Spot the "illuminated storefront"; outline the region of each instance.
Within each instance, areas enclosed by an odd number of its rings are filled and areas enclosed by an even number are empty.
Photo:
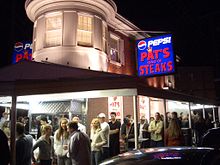
[[[5,110],[10,111],[12,128],[11,142],[12,154],[15,150],[15,123],[20,111],[24,110],[31,119],[30,126],[30,132],[36,135],[36,128],[33,122],[38,115],[45,114],[55,127],[58,119],[63,116],[67,117],[71,120],[72,115],[78,115],[86,126],[89,134],[91,120],[101,112],[105,113],[108,117],[110,112],[116,112],[118,119],[123,120],[124,116],[131,114],[134,119],[136,134],[137,132],[137,123],[140,117],[144,116],[148,119],[156,113],[154,112],[159,112],[165,117],[167,112],[171,112],[176,111],[190,117],[191,103],[210,104],[215,104],[207,100],[186,95],[174,91],[175,85],[174,79],[175,65],[175,56],[172,51],[171,36],[167,35],[162,38],[152,38],[143,42],[137,42],[142,54],[139,59],[135,52],[135,41],[150,37],[149,35],[137,33],[140,29],[118,14],[114,2],[110,0],[106,1],[102,0],[93,1],[89,0],[80,1],[76,0],[68,0],[70,1],[59,0],[52,2],[48,0],[27,0],[25,6],[28,17],[34,22],[33,43],[33,50],[32,61],[23,61],[14,65],[6,67],[0,70],[0,106]],[[149,61],[147,64],[141,64],[136,66],[137,59],[143,62]],[[149,73],[150,78],[137,77],[137,70],[140,76],[145,76]],[[139,138],[135,137],[136,146]],[[16,56],[20,58],[25,58],[28,56]],[[152,47],[148,50],[149,42]],[[17,44],[16,47],[21,47],[21,44]],[[153,73],[156,73],[157,78]]]

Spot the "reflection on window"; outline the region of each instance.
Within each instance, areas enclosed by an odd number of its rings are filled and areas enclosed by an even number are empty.
[[[53,46],[57,46],[61,45],[62,41],[62,14],[55,14],[57,15],[52,15],[47,17],[46,20],[46,46],[48,47]]]
[[[32,49],[34,53],[36,50],[38,50],[39,46],[37,44],[37,38],[36,33],[37,21],[35,21],[34,24],[33,37],[33,49]]]
[[[106,54],[107,50],[107,26],[105,22],[103,22],[102,30],[103,29],[102,31],[103,33],[103,50]]]
[[[77,37],[77,41],[78,45],[87,46],[92,46],[92,21],[93,21],[92,17],[89,16],[79,15],[78,20]]]
[[[119,38],[111,34],[110,37],[110,60],[116,62],[120,63],[121,61],[119,54]]]

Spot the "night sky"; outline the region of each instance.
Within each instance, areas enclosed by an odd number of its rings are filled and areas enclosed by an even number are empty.
[[[191,0],[155,0],[151,1],[147,0],[139,0],[135,1],[125,0],[114,0],[118,8],[118,13],[140,28],[141,30],[152,31],[165,31],[173,33],[174,52],[182,59],[180,65],[190,65],[196,66],[201,65],[205,66],[208,65],[215,66],[217,63],[216,57],[218,56],[218,51],[217,46],[220,42],[218,38],[220,38],[220,6],[211,1]],[[1,27],[2,31],[0,57],[1,57],[0,62],[1,66],[10,64],[11,54],[13,44],[17,41],[27,41],[32,40],[32,35],[33,23],[27,18],[24,7],[25,0],[10,0],[1,2]],[[156,33],[154,35],[161,35]]]
[[[195,66],[200,65],[210,65],[215,66],[217,62],[214,57],[218,56],[217,44],[220,33],[220,8],[216,1],[192,0],[152,0],[154,1],[146,0],[129,1],[125,0],[114,0],[118,7],[118,13],[119,13],[126,18],[143,30],[150,31],[167,31],[173,34],[174,51],[182,60],[181,65],[191,65]]]

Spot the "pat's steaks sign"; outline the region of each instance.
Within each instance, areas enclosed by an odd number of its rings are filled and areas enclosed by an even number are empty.
[[[171,33],[166,35],[148,38],[136,41],[137,52],[138,62],[138,76],[151,76],[160,75],[171,74],[175,72],[175,56],[173,52],[172,43],[172,37]]]

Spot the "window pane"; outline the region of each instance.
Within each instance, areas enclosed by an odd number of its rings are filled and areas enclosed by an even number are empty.
[[[57,46],[62,44],[62,15],[61,14],[52,16],[46,18],[46,47],[51,46]]]
[[[78,23],[77,38],[78,45],[92,46],[92,17],[79,15],[78,19]]]
[[[46,30],[50,30],[61,29],[62,28],[62,24],[61,15],[57,15],[59,16],[54,16],[50,18],[51,17],[47,18],[46,23]]]
[[[54,30],[52,31],[48,31],[46,34],[46,46],[56,46],[61,45],[61,41],[62,35],[61,30]]]
[[[114,38],[111,34],[110,43],[110,59],[113,61],[120,63],[121,61],[119,53],[119,39],[115,37]]]

